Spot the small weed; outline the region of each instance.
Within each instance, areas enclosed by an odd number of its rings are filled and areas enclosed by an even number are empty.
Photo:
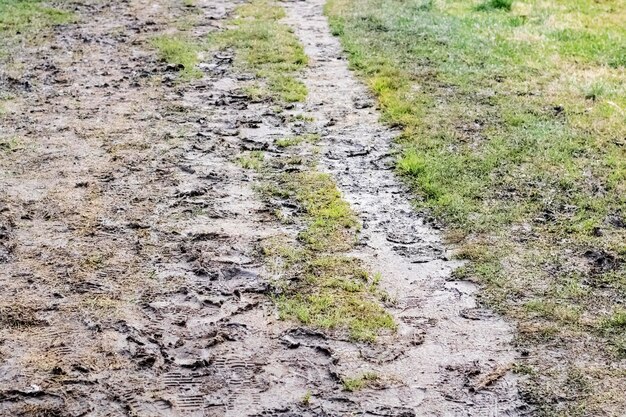
[[[586,99],[589,99],[595,101],[604,96],[607,92],[607,88],[605,84],[596,82],[590,85],[586,90],[584,95]]]
[[[198,54],[200,50],[199,46],[184,36],[182,35],[164,35],[154,38],[152,41],[153,46],[157,49],[161,59],[170,64],[181,66],[181,75],[183,79],[200,78],[203,74],[196,66],[198,62]]]
[[[587,394],[591,391],[591,386],[588,378],[585,374],[584,371],[579,368],[575,367],[569,367],[567,372],[565,384],[568,389],[576,395]]]
[[[622,334],[616,336],[609,340],[611,347],[612,352],[616,358],[621,359],[626,359],[626,335]]]
[[[600,328],[604,331],[608,333],[623,333],[626,329],[626,310],[618,309],[612,313],[609,317],[607,317],[600,322]]]
[[[309,391],[307,391],[301,401],[302,405],[307,407],[310,406],[311,402],[311,397],[312,399],[311,392]]]
[[[257,82],[255,82],[246,86],[241,90],[254,102],[259,102],[269,97],[270,97],[270,93],[268,89],[264,86]]]
[[[512,370],[515,374],[522,375],[535,375],[536,373],[535,369],[532,367],[524,363],[515,363],[512,368]]]
[[[104,254],[100,253],[92,253],[85,257],[81,262],[82,266],[86,268],[91,270],[95,270],[99,269],[103,267],[109,255]]]
[[[310,123],[315,121],[315,118],[305,114],[299,113],[294,115],[290,115],[289,120],[290,122],[297,121],[301,121]]]

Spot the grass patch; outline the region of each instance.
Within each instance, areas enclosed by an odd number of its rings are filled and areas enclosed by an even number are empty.
[[[290,197],[296,200],[302,207],[310,219],[308,226],[299,236],[300,240],[312,249],[319,251],[340,251],[350,249],[354,244],[359,224],[349,205],[342,197],[330,175],[312,171],[306,171],[299,173],[283,176],[279,181],[279,188]]]
[[[289,239],[269,239],[262,244],[263,252],[278,278],[275,284],[277,304],[280,318],[296,320],[306,325],[347,335],[351,340],[371,342],[382,332],[394,332],[397,324],[381,304],[387,296],[378,289],[379,275],[368,273],[360,260],[346,255],[354,247],[360,227],[357,217],[343,198],[331,176],[317,171],[313,168],[315,152],[297,154],[302,148],[290,152],[293,145],[298,144],[311,149],[318,135],[303,135],[296,138],[281,139],[286,154],[275,156],[276,160],[267,166],[285,166],[294,158],[298,158],[303,171],[287,174],[267,173],[267,182],[262,191],[269,202],[274,201],[288,202],[288,206],[294,208],[289,220],[277,209],[279,219],[286,223],[301,225],[296,241]]]
[[[305,395],[303,397],[301,401],[301,404],[306,407],[311,406],[312,396],[310,391],[307,391]]]
[[[381,299],[385,296],[377,288],[379,277],[368,273],[357,259],[342,255],[354,247],[359,226],[358,220],[337,189],[335,183],[329,175],[313,171],[281,176],[268,191],[275,197],[296,202],[300,205],[306,226],[299,235],[300,250],[293,250],[294,242],[282,243],[269,242],[264,247],[264,254],[282,266],[282,271],[287,273],[289,279],[276,299],[281,319],[295,319],[307,325],[330,330],[346,330],[352,340],[373,342],[382,330],[395,331],[396,325],[392,317],[381,305]]]
[[[278,303],[281,319],[296,319],[306,325],[314,326],[323,329],[348,329],[351,340],[373,342],[378,334],[383,329],[395,330],[395,325],[393,319],[378,303],[361,299],[363,293],[355,292],[351,295],[341,291],[323,290],[311,295],[304,295],[298,294],[294,296],[279,298]]]
[[[0,61],[8,62],[13,61],[20,54],[14,53],[19,44],[25,40],[33,42],[43,34],[50,30],[53,26],[70,23],[75,21],[75,15],[71,12],[47,5],[46,3],[39,0],[0,0]],[[0,117],[2,117],[5,111],[3,104],[0,101]]]
[[[51,7],[38,0],[0,0],[0,35],[9,37],[21,34],[34,34],[43,29],[56,25],[71,23],[74,19],[74,15],[70,12]]]
[[[246,169],[250,169],[258,171],[263,167],[264,159],[264,153],[261,151],[250,151],[242,154],[237,160],[238,164],[242,167]]]
[[[163,35],[153,38],[152,45],[157,49],[160,59],[170,64],[180,66],[180,72],[183,79],[201,78],[202,73],[197,67],[200,48],[196,43],[182,35]]]
[[[252,2],[241,6],[236,9],[234,18],[228,22],[229,28],[224,31],[212,34],[209,39],[211,44],[217,48],[233,48],[236,53],[236,65],[244,69],[253,71],[259,77],[265,80],[269,91],[274,97],[287,102],[303,101],[307,94],[306,86],[294,76],[307,65],[307,58],[301,45],[288,26],[279,22],[284,16],[284,10],[273,1],[263,0],[253,0]]]
[[[523,328],[540,329],[520,338],[528,348],[541,350],[532,383],[548,392],[538,400],[546,414],[575,409],[601,394],[602,380],[592,375],[590,388],[573,397],[556,395],[566,379],[557,361],[549,359],[554,339],[574,356],[584,339],[589,362],[608,363],[616,358],[607,345],[619,352],[623,343],[620,330],[620,313],[607,314],[626,302],[626,141],[626,25],[626,9],[615,4],[580,0],[561,2],[487,0],[433,2],[386,0],[330,0],[326,9],[333,33],[340,37],[351,64],[378,97],[385,122],[404,129],[399,141],[403,151],[396,168],[414,188],[419,208],[428,210],[447,223],[449,239],[461,243],[461,255],[471,262],[455,273],[485,285],[481,296],[496,309],[518,320]],[[610,413],[613,404],[596,400],[587,404],[589,414]]]

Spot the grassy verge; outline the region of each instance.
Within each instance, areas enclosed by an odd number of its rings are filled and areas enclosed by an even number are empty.
[[[472,261],[457,274],[484,284],[483,300],[519,322],[519,344],[532,352],[528,368],[532,380],[525,392],[544,414],[579,415],[613,414],[626,408],[626,399],[615,391],[626,382],[626,342],[623,305],[626,301],[626,79],[626,9],[621,1],[594,2],[583,0],[560,1],[448,0],[330,0],[326,10],[334,33],[340,37],[352,65],[378,97],[385,122],[404,128],[399,144],[403,152],[397,168],[415,187],[419,205],[447,223],[449,240],[461,243],[459,256]]]
[[[237,8],[233,19],[228,22],[228,29],[211,35],[209,41],[212,46],[218,48],[233,48],[236,52],[236,66],[254,71],[255,75],[265,80],[267,88],[272,96],[281,100],[289,102],[303,101],[306,97],[307,91],[303,83],[297,80],[296,73],[307,65],[307,58],[301,45],[288,27],[278,21],[285,16],[284,10],[274,2],[266,0],[254,0]]]

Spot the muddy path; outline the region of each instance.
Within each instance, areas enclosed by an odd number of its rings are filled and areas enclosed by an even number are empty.
[[[229,53],[203,55],[201,79],[179,84],[177,70],[159,61],[149,39],[167,32],[186,19],[193,22],[186,31],[197,40],[224,27],[225,20],[239,2],[207,0],[191,6],[167,1],[132,0],[121,2],[75,2],[78,23],[59,27],[45,41],[24,50],[17,65],[2,68],[2,86],[15,96],[2,122],[2,137],[12,137],[19,145],[0,161],[0,292],[0,416],[323,416],[520,415],[524,412],[509,365],[518,358],[511,347],[512,330],[505,322],[475,304],[473,285],[449,279],[455,263],[448,261],[438,231],[412,210],[406,192],[391,170],[393,132],[380,125],[371,98],[350,72],[337,41],[331,36],[322,12],[323,0],[283,3],[291,25],[312,62],[302,78],[310,90],[307,102],[279,111],[271,101],[253,101],[242,91],[252,76],[235,71]],[[399,324],[398,332],[372,344],[358,343],[278,319],[272,299],[272,275],[258,249],[263,240],[276,235],[297,235],[299,224],[281,225],[256,190],[260,176],[238,165],[235,158],[243,152],[286,153],[272,145],[277,137],[312,132],[322,136],[319,168],[332,174],[364,224],[355,255],[383,276],[381,286],[396,299],[387,306]],[[359,391],[345,391],[341,378],[375,371],[384,381]],[[298,114],[313,116],[309,123],[288,116]]]

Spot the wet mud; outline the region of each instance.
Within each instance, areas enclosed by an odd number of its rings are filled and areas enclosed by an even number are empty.
[[[177,70],[158,60],[149,39],[170,30],[177,20],[193,14],[192,36],[199,39],[222,27],[238,1],[198,1],[193,8],[165,1],[132,0],[119,2],[76,2],[79,23],[58,27],[43,43],[28,47],[20,56],[22,71],[5,68],[0,82],[16,96],[2,121],[2,136],[15,138],[19,146],[0,162],[0,415],[15,416],[452,416],[521,415],[528,412],[517,396],[516,379],[509,369],[516,357],[509,325],[474,301],[475,286],[449,278],[456,263],[448,260],[437,229],[412,209],[408,193],[392,172],[394,132],[381,125],[371,97],[349,71],[337,40],[330,35],[320,0],[286,2],[287,20],[303,43],[312,63],[302,77],[309,89],[308,101],[280,113],[270,101],[253,101],[242,91],[251,76],[234,71],[231,52],[206,53],[200,65],[204,77],[188,83],[177,83]],[[320,168],[332,174],[364,225],[359,244],[352,254],[383,275],[381,286],[397,300],[387,306],[399,324],[398,333],[371,343],[358,343],[278,319],[271,297],[273,279],[258,248],[266,237],[298,233],[298,224],[282,225],[255,190],[259,175],[236,164],[237,156],[246,151],[286,152],[273,147],[275,139],[305,131],[322,135]],[[341,379],[368,372],[380,375],[376,383],[356,392],[345,391]],[[315,119],[307,124],[286,116],[302,112]]]

